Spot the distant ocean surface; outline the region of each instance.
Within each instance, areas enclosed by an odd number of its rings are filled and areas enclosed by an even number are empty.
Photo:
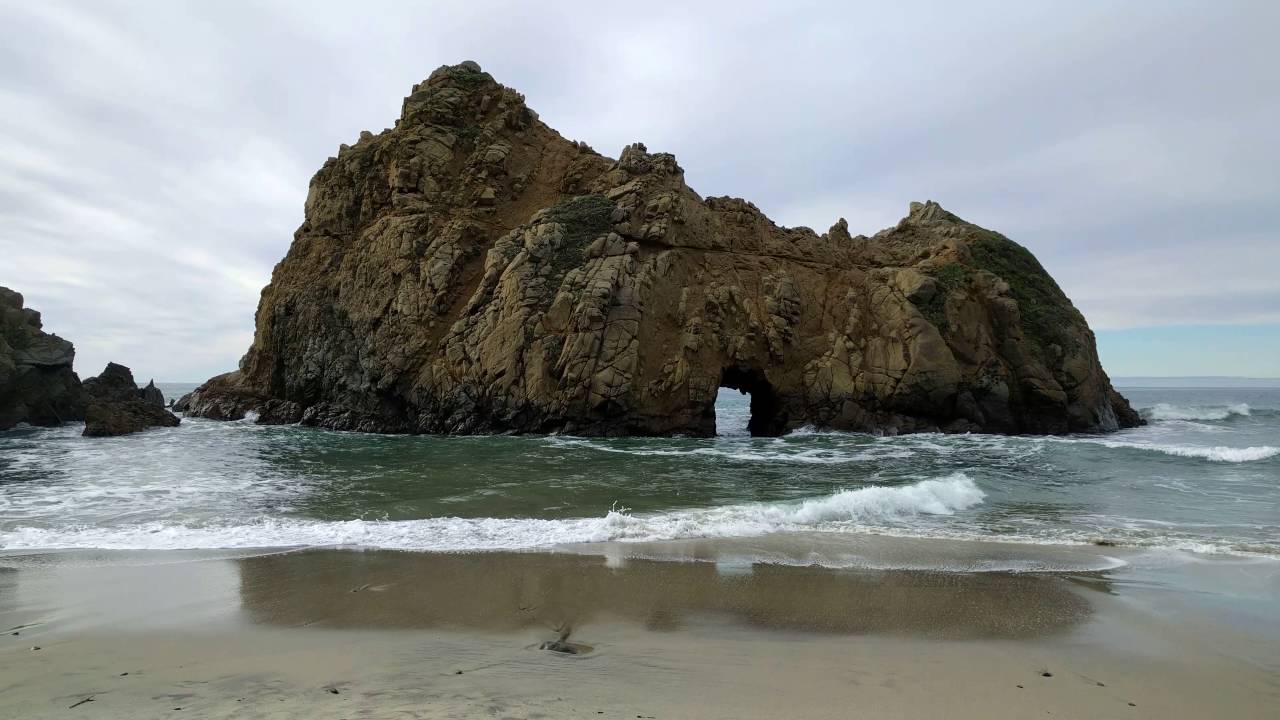
[[[1146,427],[1105,435],[1046,437],[923,434],[891,437],[803,430],[777,439],[747,436],[747,397],[723,388],[716,408],[721,437],[600,439],[559,436],[424,437],[338,433],[299,427],[185,419],[180,427],[113,439],[85,439],[78,424],[56,429],[19,428],[0,434],[0,549],[198,549],[339,546],[434,551],[551,549],[584,543],[706,539],[788,539],[795,544],[818,542],[827,549],[812,562],[839,564],[840,540],[874,535],[1070,546],[1096,542],[1195,553],[1280,557],[1280,387],[1122,387],[1122,391],[1150,422]],[[160,385],[173,398],[195,386]]]

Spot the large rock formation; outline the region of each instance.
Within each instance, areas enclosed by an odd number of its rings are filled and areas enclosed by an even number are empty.
[[[193,414],[230,420],[256,411],[260,423],[300,422],[336,429],[427,433],[560,432],[583,434],[713,434],[715,396],[720,386],[751,392],[752,432],[772,435],[806,424],[852,430],[1047,433],[1107,431],[1141,422],[1103,373],[1087,323],[1027,249],[929,203],[914,203],[899,225],[870,236],[851,236],[843,219],[820,235],[807,228],[781,228],[744,199],[700,197],[687,186],[674,157],[631,144],[613,161],[545,126],[516,91],[501,86],[472,62],[438,69],[408,97],[394,129],[368,134],[327,161],[311,182],[303,223],[259,301],[255,340],[236,372],[213,378],[183,403]]]
[[[114,363],[109,363],[99,376],[84,381],[83,386],[86,402],[85,425],[83,435],[92,437],[115,436],[138,432],[151,427],[171,427],[179,425],[180,419],[164,408],[164,400],[161,392],[151,381],[146,388],[138,389],[130,368]]]
[[[75,351],[71,343],[57,336],[43,332],[40,312],[23,307],[23,295],[0,286],[0,431],[22,423],[41,426],[54,426],[63,422],[84,419],[84,409],[80,381],[72,369]]]

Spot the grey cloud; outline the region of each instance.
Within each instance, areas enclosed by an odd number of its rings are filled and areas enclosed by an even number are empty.
[[[48,327],[77,342],[80,372],[96,372],[109,358],[130,364],[143,376],[195,380],[232,368],[250,340],[257,295],[299,224],[309,176],[342,143],[393,124],[403,94],[439,64],[470,58],[522,93],[550,125],[611,155],[633,140],[676,153],[696,191],[749,197],[780,222],[823,230],[844,215],[855,231],[871,233],[896,221],[910,200],[934,198],[967,219],[1005,232],[1034,250],[1096,327],[1280,321],[1277,267],[1280,183],[1280,99],[1272,76],[1280,55],[1269,35],[1280,19],[1280,6],[1267,3],[783,3],[649,3],[642,10],[603,3],[270,3],[0,2],[0,22],[8,30],[0,54],[0,281],[19,289],[43,312]]]

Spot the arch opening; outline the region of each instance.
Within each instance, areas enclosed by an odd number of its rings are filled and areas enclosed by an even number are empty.
[[[782,402],[763,373],[753,368],[743,367],[729,367],[722,372],[720,388],[736,390],[749,397],[748,416],[745,429],[747,434],[754,437],[775,437],[784,434],[787,428],[787,419]],[[724,429],[730,432],[722,432],[721,419],[717,412],[716,425],[716,434],[734,434],[732,424]],[[740,421],[741,411],[740,405],[726,420],[732,421],[735,415]],[[731,409],[732,404],[726,403]]]

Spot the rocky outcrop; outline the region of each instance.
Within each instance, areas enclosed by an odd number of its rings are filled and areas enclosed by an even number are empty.
[[[158,407],[165,407],[165,400],[162,392],[156,386],[153,379],[148,384],[148,385],[138,391],[140,399],[146,403]]]
[[[40,313],[23,307],[23,297],[18,293],[0,286],[0,431],[21,423],[43,426],[56,426],[69,421],[85,420],[84,436],[122,435],[155,426],[177,426],[180,419],[164,409],[164,397],[153,381],[144,389],[137,388],[129,368],[111,362],[100,376],[81,382],[73,370],[74,348],[71,343],[55,335],[43,333]]]
[[[129,368],[110,362],[99,376],[84,381],[83,388],[86,400],[85,427],[83,435],[92,437],[115,436],[138,432],[151,427],[173,427],[179,424],[179,418],[164,408],[163,395],[152,382],[145,388],[139,390]]]
[[[213,378],[185,400],[189,413],[232,420],[254,411],[260,423],[299,423],[346,430],[425,433],[558,432],[595,435],[714,434],[716,393],[722,386],[751,393],[751,431],[771,435],[804,425],[879,432],[948,431],[1047,433],[1107,431],[1141,422],[1103,373],[1087,323],[1028,250],[998,234],[964,221],[932,202],[913,204],[903,221],[870,237],[851,235],[843,219],[824,232],[777,226],[750,203],[736,198],[701,198],[687,186],[674,156],[631,144],[613,161],[545,126],[518,93],[497,83],[473,62],[439,69],[406,98],[396,127],[343,147],[312,179],[303,223],[260,299],[254,342],[236,372]]]
[[[55,335],[43,332],[40,312],[25,307],[22,294],[0,286],[0,431],[22,423],[41,426],[55,426],[63,422],[84,419],[84,410],[80,381],[72,369],[75,351],[71,343]]]

